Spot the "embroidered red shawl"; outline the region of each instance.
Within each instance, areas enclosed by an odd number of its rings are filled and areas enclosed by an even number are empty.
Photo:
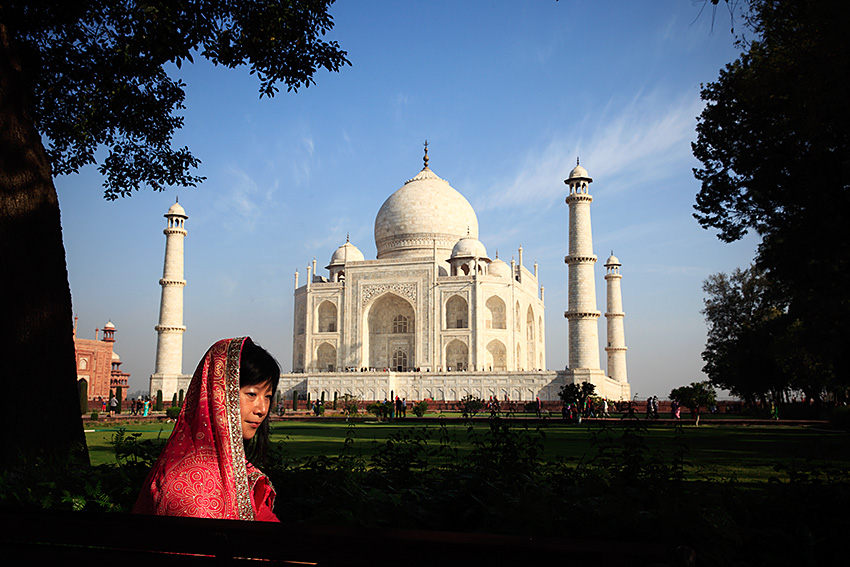
[[[166,445],[148,476],[133,509],[133,513],[245,520],[277,520],[272,512],[275,493],[263,473],[246,461],[241,428],[239,369],[243,338],[220,340],[209,349],[195,371],[186,395],[185,402],[174,429]]]

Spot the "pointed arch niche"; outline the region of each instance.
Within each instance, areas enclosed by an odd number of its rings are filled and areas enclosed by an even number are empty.
[[[318,332],[323,333],[332,333],[337,331],[337,307],[331,301],[325,300],[319,306],[317,312]]]
[[[467,300],[459,295],[452,295],[445,304],[445,324],[447,329],[465,329],[469,328],[469,312]]]
[[[364,312],[362,338],[364,362],[363,366],[379,369],[386,368],[396,369],[399,365],[393,363],[403,362],[405,368],[415,367],[415,312],[411,302],[391,292],[387,292],[370,303]]]
[[[487,344],[486,351],[486,366],[488,370],[495,371],[507,371],[507,351],[504,343],[498,340],[492,340]]]
[[[506,306],[504,301],[498,296],[492,296],[487,299],[485,305],[486,309],[485,316],[485,328],[500,329],[506,329]]]
[[[445,355],[446,367],[451,369],[453,371],[463,371],[468,370],[469,360],[469,350],[466,344],[459,340],[455,339],[447,344]]]
[[[336,370],[337,354],[336,348],[328,342],[324,342],[319,345],[316,352],[317,368],[320,372],[332,372]]]

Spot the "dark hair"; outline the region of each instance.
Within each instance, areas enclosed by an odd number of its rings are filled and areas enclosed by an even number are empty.
[[[280,378],[280,366],[273,356],[260,346],[253,342],[250,338],[246,338],[243,344],[240,359],[240,387],[270,383],[272,390],[272,399],[275,395]],[[246,458],[254,464],[261,464],[265,459],[270,434],[269,419],[272,409],[270,405],[268,414],[256,432],[253,439],[245,443]]]

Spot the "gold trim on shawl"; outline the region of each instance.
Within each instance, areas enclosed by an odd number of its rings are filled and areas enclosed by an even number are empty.
[[[230,341],[227,352],[225,375],[227,412],[229,425],[229,434],[233,465],[237,507],[239,519],[250,521],[255,519],[250,497],[251,484],[248,477],[242,432],[241,421],[240,390],[240,365],[241,351],[246,337],[240,337]]]

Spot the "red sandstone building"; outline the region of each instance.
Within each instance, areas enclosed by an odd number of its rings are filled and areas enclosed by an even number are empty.
[[[126,398],[128,385],[129,373],[125,373],[120,370],[121,361],[119,355],[113,351],[115,327],[110,320],[104,327],[102,340],[97,338],[101,329],[96,329],[94,340],[77,338],[76,325],[77,318],[75,316],[74,335],[77,375],[78,380],[85,380],[88,385],[88,400],[95,400],[101,398],[109,400],[110,391],[115,392],[117,387],[121,387],[123,393],[122,398]]]

